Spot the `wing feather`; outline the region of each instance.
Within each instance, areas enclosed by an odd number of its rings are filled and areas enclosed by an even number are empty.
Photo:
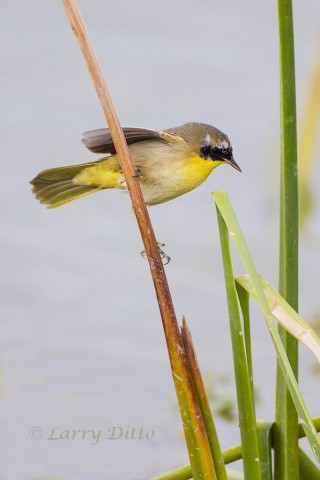
[[[105,153],[114,154],[116,151],[109,129],[105,128],[88,131],[83,133],[82,143],[92,152],[97,153]],[[123,130],[128,145],[139,142],[149,140],[162,141],[167,142],[166,138],[161,131],[158,131],[149,129],[130,127],[125,127]]]

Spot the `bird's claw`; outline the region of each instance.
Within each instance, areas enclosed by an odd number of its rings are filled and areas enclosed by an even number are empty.
[[[138,178],[143,176],[142,175],[140,169],[136,167],[135,170],[135,174],[131,176]]]
[[[168,256],[160,247],[160,246],[164,246],[166,245],[162,243],[158,243],[160,255],[161,259],[162,259],[163,265],[167,265],[171,261],[171,257]]]
[[[163,263],[163,265],[167,265],[170,262],[171,258],[159,247],[162,247],[166,245],[163,243],[157,242],[159,249],[160,256]],[[148,259],[148,258],[146,253],[144,249],[140,254],[144,259]]]

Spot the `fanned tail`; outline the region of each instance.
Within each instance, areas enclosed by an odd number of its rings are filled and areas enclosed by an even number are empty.
[[[82,197],[101,190],[101,187],[84,185],[78,185],[73,183],[73,179],[80,171],[89,166],[93,166],[97,162],[93,162],[89,163],[63,167],[59,167],[42,171],[30,182],[33,186],[33,192],[40,203],[45,204],[50,208],[55,208]]]

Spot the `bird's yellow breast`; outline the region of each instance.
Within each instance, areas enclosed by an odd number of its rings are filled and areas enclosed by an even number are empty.
[[[181,171],[186,183],[191,187],[191,189],[196,187],[202,183],[209,175],[215,167],[216,168],[224,162],[217,161],[207,160],[193,152],[189,154],[182,166]]]
[[[194,189],[204,182],[213,169],[222,163],[217,161],[206,160],[202,158],[194,152],[191,152],[186,155],[180,155],[176,161],[169,162],[165,162],[157,172],[157,182],[144,182],[142,179],[141,186],[145,200],[148,205],[154,205],[163,203],[186,193]]]

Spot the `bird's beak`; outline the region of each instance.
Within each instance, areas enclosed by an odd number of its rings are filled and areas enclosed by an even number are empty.
[[[227,163],[234,168],[240,172],[242,172],[241,168],[239,166],[235,161],[232,156],[230,160],[230,158],[226,159],[225,158],[226,163]]]

